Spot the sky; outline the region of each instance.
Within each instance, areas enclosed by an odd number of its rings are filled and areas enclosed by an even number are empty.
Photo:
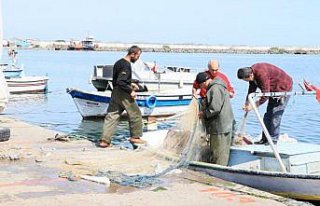
[[[4,39],[20,38],[25,39],[55,40],[62,39],[66,40],[75,39],[80,40],[91,34],[97,40],[107,42],[140,43],[162,43],[219,45],[242,46],[240,45],[259,46],[320,46],[320,11],[320,0],[189,0],[137,0],[133,1],[125,0],[2,0]]]

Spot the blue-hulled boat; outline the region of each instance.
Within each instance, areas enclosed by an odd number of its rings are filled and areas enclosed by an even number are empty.
[[[1,64],[0,63],[0,68],[1,68],[4,74],[5,78],[18,78],[23,76],[23,67],[16,67],[15,65]]]
[[[171,93],[163,92],[142,92],[138,93],[136,101],[141,111],[143,117],[157,117],[170,116],[185,111],[193,96],[189,93],[177,90],[176,92],[169,92]],[[107,114],[107,109],[111,100],[111,91],[101,92],[89,92],[76,89],[68,88],[66,93],[69,93],[73,99],[79,111],[83,118],[88,118],[103,117]]]

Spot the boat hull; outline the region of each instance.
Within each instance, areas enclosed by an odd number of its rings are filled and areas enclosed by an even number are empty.
[[[216,177],[232,182],[240,184],[279,195],[296,199],[305,200],[309,200],[320,201],[320,175],[309,175],[274,172],[260,171],[239,169],[228,167],[212,164],[200,162],[191,162],[189,166],[192,169],[196,171],[204,172],[212,176]]]
[[[156,103],[153,105],[148,104],[147,102],[151,95],[149,94],[139,94],[136,101],[141,111],[143,117],[158,117],[169,116],[174,115],[187,109],[192,97],[191,95],[183,95],[179,94],[175,95],[156,95]],[[67,89],[67,91],[72,97],[76,105],[79,112],[83,118],[90,118],[103,117],[106,115],[109,104],[111,100],[111,92],[106,92],[102,93],[94,92],[92,93],[74,89]]]
[[[215,164],[196,161],[189,161],[188,168],[196,171],[205,173],[224,180],[247,186],[263,191],[295,199],[313,201],[320,201],[320,177],[318,168],[319,146],[317,145],[302,143],[292,143],[280,142],[278,148],[283,159],[287,156],[292,169],[299,165],[300,171],[297,170],[286,173],[273,170],[262,170],[261,164],[268,164],[269,169],[273,166],[270,160],[275,157],[271,155],[269,147],[262,145],[257,145],[257,147],[250,147],[253,145],[245,145],[233,146],[231,149],[230,158],[229,165],[233,166],[223,166]],[[155,151],[162,150],[164,141],[171,136],[167,136],[168,131],[159,131],[145,132],[141,138],[147,142],[147,145]],[[264,162],[262,156],[264,153],[269,161]],[[300,169],[304,167],[305,165],[307,169],[307,172]],[[260,170],[255,166],[255,162],[259,165]],[[245,154],[249,151],[248,155]],[[252,157],[258,157],[255,159]]]
[[[22,76],[22,71],[24,70],[20,69],[13,69],[9,70],[11,69],[7,69],[3,70],[3,71],[5,78],[17,78]]]
[[[30,77],[14,78],[6,79],[9,91],[12,94],[31,93],[42,93],[47,91],[48,85],[48,77],[38,77],[34,76],[36,77]]]

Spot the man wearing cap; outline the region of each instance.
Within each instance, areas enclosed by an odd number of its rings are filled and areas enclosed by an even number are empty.
[[[219,78],[211,79],[209,75],[205,72],[202,72],[197,75],[196,80],[200,87],[206,89],[206,106],[204,110],[199,113],[199,117],[205,119],[207,133],[210,134],[210,148],[212,152],[212,161],[213,163],[226,166],[228,164],[231,144],[233,135],[234,117],[230,101],[230,98],[226,83]]]
[[[209,70],[205,71],[209,76],[212,80],[213,79],[217,77],[222,79],[222,81],[224,81],[227,87],[228,93],[229,91],[230,98],[233,98],[235,91],[226,75],[220,72],[220,67],[218,61],[214,59],[213,59],[208,62],[208,69]],[[200,87],[196,80],[195,82],[194,80],[192,91],[193,95],[197,95],[197,91]],[[201,88],[200,91],[199,95],[203,98],[207,97],[206,96],[206,90],[205,88]]]
[[[242,109],[247,112],[253,109],[248,100],[248,95],[253,92],[255,92],[259,88],[263,92],[288,92],[292,90],[293,81],[291,77],[284,71],[278,67],[268,63],[258,63],[248,67],[238,69],[238,78],[243,80],[249,82],[249,86],[245,104]],[[262,97],[258,99],[255,103],[257,108],[268,100],[267,109],[263,119],[265,125],[271,137],[273,142],[276,143],[279,137],[280,131],[280,126],[283,113],[289,100],[290,96],[283,96],[279,97]],[[262,139],[254,143],[259,144],[264,144],[269,143],[264,133],[262,133]]]

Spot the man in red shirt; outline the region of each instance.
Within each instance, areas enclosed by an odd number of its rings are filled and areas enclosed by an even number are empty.
[[[226,75],[225,75],[219,71],[220,69],[218,61],[214,59],[213,59],[208,62],[208,69],[209,70],[205,71],[208,75],[209,73],[210,78],[213,79],[217,77],[221,79],[227,85],[227,89],[231,98],[234,96],[235,92],[235,91]],[[199,95],[203,98],[207,97],[206,96],[206,88],[200,88],[200,85],[196,82],[198,81],[194,81],[192,90],[192,94],[195,95],[197,94],[197,90],[200,89],[200,91]]]
[[[249,87],[245,104],[243,109],[247,112],[253,109],[248,100],[248,95],[253,92],[257,92],[256,91],[258,87],[262,92],[287,92],[292,90],[292,86],[293,82],[291,77],[287,73],[281,69],[271,64],[267,63],[257,63],[250,67],[240,68],[238,71],[238,78],[243,80],[249,82]],[[276,143],[279,137],[281,120],[286,106],[289,100],[290,96],[283,96],[279,97],[262,97],[255,102],[257,108],[268,100],[267,110],[265,114],[263,119],[265,125],[269,132],[273,142]],[[255,144],[264,144],[268,142],[266,137],[264,133],[262,133],[262,139]]]

